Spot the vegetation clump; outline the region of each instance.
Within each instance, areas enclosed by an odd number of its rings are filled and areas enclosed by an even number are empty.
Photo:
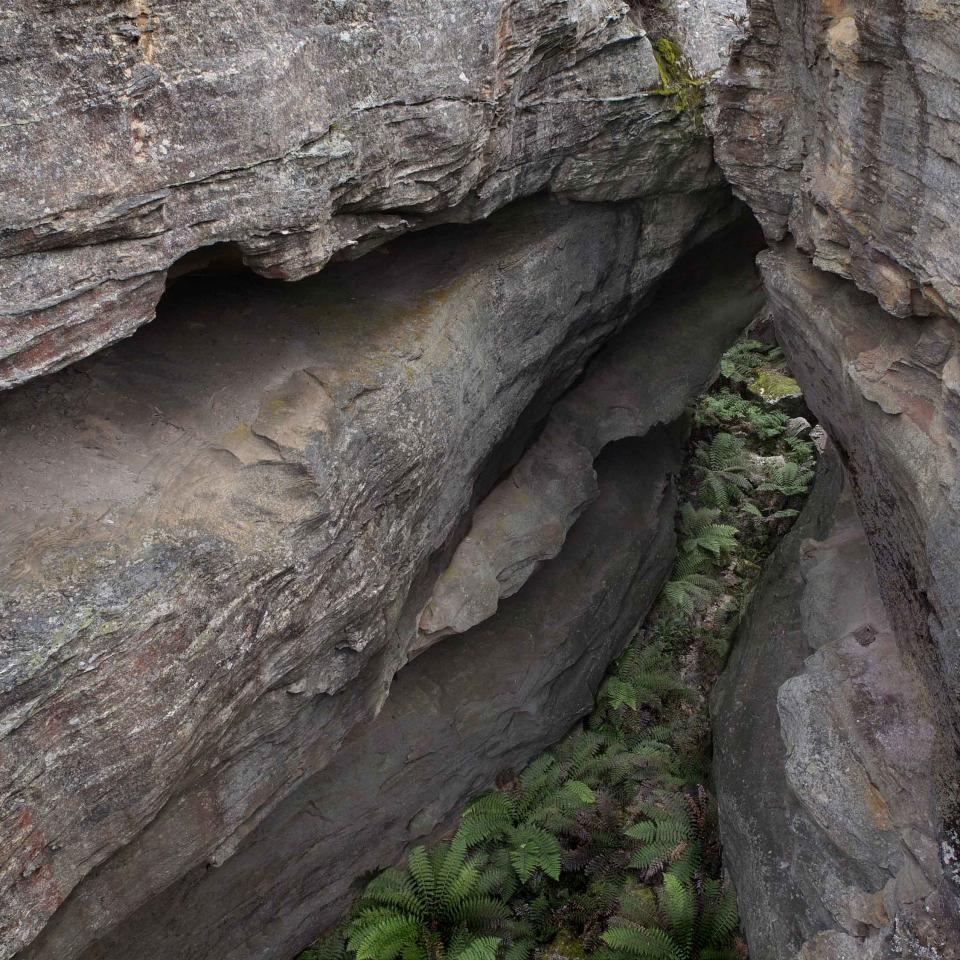
[[[653,50],[660,76],[660,86],[650,92],[669,98],[675,112],[699,115],[703,105],[703,88],[706,81],[694,76],[679,46],[667,37],[661,37],[653,42]]]
[[[721,878],[720,850],[709,786],[708,690],[721,668],[731,636],[766,556],[793,520],[813,477],[814,445],[791,430],[791,418],[749,392],[759,371],[783,363],[778,353],[755,341],[741,341],[723,356],[720,379],[694,408],[691,453],[679,479],[678,550],[674,570],[644,627],[614,665],[601,688],[594,712],[554,749],[536,758],[523,772],[504,776],[502,786],[473,800],[464,811],[452,840],[410,853],[405,869],[387,869],[370,881],[344,926],[301,955],[300,960],[693,960],[733,960],[745,956],[733,891]]]

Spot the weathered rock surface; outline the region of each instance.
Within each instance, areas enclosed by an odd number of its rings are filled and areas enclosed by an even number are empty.
[[[747,0],[657,0],[657,6],[674,21],[668,34],[680,47],[692,71],[698,78],[714,78],[727,68],[733,46],[745,37],[749,22]]]
[[[0,404],[0,643],[2,848],[10,853],[0,868],[0,956],[73,958],[190,871],[217,870],[281,801],[335,759],[347,734],[373,717],[416,645],[418,616],[463,531],[472,506],[509,462],[507,453],[581,373],[592,353],[631,318],[653,285],[689,242],[729,221],[734,210],[721,193],[678,203],[566,204],[541,199],[513,208],[479,227],[442,227],[295,286],[252,279],[184,281],[172,290],[162,316],[136,337],[56,375],[7,393]],[[693,391],[721,340],[749,319],[757,293],[752,279],[741,318],[724,311],[675,317],[675,334],[687,344]],[[679,374],[666,366],[648,385],[652,399]],[[490,750],[511,750],[511,727]]]
[[[849,467],[854,496],[871,547],[880,591],[896,638],[897,657],[876,665],[892,689],[901,661],[917,668],[940,744],[930,760],[936,792],[932,817],[942,856],[940,889],[941,915],[954,914],[946,945],[960,944],[959,905],[954,853],[960,798],[960,578],[958,571],[958,385],[957,322],[960,317],[960,262],[956,237],[960,198],[960,73],[960,9],[954,0],[908,3],[897,0],[749,0],[750,29],[716,90],[716,154],[736,193],[748,201],[775,249],[760,258],[778,335],[814,413],[824,423]],[[945,956],[945,946],[914,954],[906,941],[876,941],[839,920],[829,876],[808,870],[790,895],[807,937],[814,915],[845,931],[809,949],[816,957]],[[771,893],[754,884],[753,843],[731,822],[724,826],[744,909],[759,931],[763,909],[790,926]],[[850,662],[821,657],[814,670],[842,688]],[[767,855],[790,862],[790,833],[771,834]],[[847,797],[848,828],[874,829],[853,798]],[[838,848],[844,870],[859,871],[863,852],[849,845]],[[879,733],[885,719],[872,717],[864,703],[861,727]],[[765,819],[759,797],[737,816]],[[818,702],[821,682],[811,677],[809,694]],[[923,873],[931,884],[931,860],[923,858]],[[881,878],[876,872],[865,888],[875,891]],[[896,907],[886,901],[886,923]]]
[[[480,627],[436,645],[399,672],[378,719],[353,733],[332,765],[304,782],[220,869],[212,871],[199,867],[83,957],[87,959],[138,955],[185,960],[214,957],[289,957],[339,917],[362,872],[395,863],[403,849],[451,822],[468,796],[489,786],[498,772],[522,767],[529,758],[562,736],[593,704],[596,689],[606,669],[647,611],[673,561],[675,498],[669,474],[680,465],[685,430],[657,429],[642,440],[628,440],[607,448],[596,463],[600,495],[578,519],[559,557],[536,572],[526,587]],[[41,940],[36,956],[52,955],[53,942]]]
[[[960,316],[960,249],[956,242],[956,225],[960,219],[960,81],[956,61],[960,42],[960,4],[955,0],[810,0],[749,0],[750,33],[735,51],[718,96],[717,156],[737,194],[748,201],[771,241],[783,239],[788,232],[819,268],[844,276],[875,295],[886,310],[899,316],[934,313]]]
[[[266,276],[297,279],[317,271],[335,254],[354,256],[402,232],[438,222],[479,219],[512,199],[548,189],[579,199],[612,200],[687,191],[711,169],[710,145],[647,91],[659,85],[656,62],[636,14],[618,0],[395,0],[389,4],[352,0],[298,0],[250,5],[228,0],[89,0],[81,5],[43,0],[3,0],[0,9],[0,388],[24,381],[100,349],[152,319],[167,271],[180,257],[216,243],[229,243],[251,269]]]
[[[760,258],[779,334],[811,406],[843,451],[854,480],[859,511],[874,549],[881,590],[897,632],[924,673],[947,736],[960,743],[960,574],[956,559],[960,554],[960,517],[956,408],[960,358],[956,322],[935,316],[902,321],[883,310],[872,296],[837,278],[814,268],[807,258],[786,246]]]
[[[590,366],[587,376],[554,405],[539,436],[512,470],[477,507],[469,529],[437,583],[420,619],[421,648],[450,633],[461,633],[494,614],[501,598],[512,596],[543,561],[556,556],[577,516],[600,493],[592,464],[605,445],[626,437],[645,435],[655,425],[673,422],[682,415],[691,398],[703,392],[715,374],[716,360],[746,318],[758,312],[764,301],[749,256],[760,240],[752,224],[727,237],[723,249],[711,248],[675,271],[667,287],[658,293],[662,308],[648,310],[642,323],[634,324],[608,344]],[[696,328],[701,316],[712,317],[695,350],[676,331]],[[664,370],[674,371],[674,377],[664,379]]]
[[[714,766],[728,867],[734,874],[752,957],[760,960],[841,960],[902,957],[957,958],[960,954],[952,896],[939,859],[942,825],[937,799],[937,775],[943,750],[937,712],[908,651],[902,649],[881,601],[870,550],[835,452],[829,450],[810,503],[769,564],[736,639],[732,658],[712,697],[716,733]]]

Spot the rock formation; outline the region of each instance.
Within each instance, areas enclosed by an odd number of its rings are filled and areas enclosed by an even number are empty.
[[[609,436],[638,436],[675,417],[710,377],[718,354],[760,305],[749,245],[738,236],[683,266],[686,296],[637,313],[642,300],[687,244],[727,223],[737,210],[723,195],[708,190],[685,203],[562,204],[544,199],[513,207],[478,227],[440,227],[291,287],[253,279],[185,280],[171,290],[158,320],[124,343],[3,397],[3,780],[4,800],[3,944],[23,958],[130,955],[131,943],[116,926],[128,916],[140,936],[140,908],[158,920],[156,957],[205,956],[244,885],[223,867],[236,855],[251,868],[250,834],[269,817],[263,848],[288,849],[303,836],[299,803],[312,810],[311,782],[339,758],[344,778],[366,775],[343,757],[386,701],[395,675],[417,651],[419,615],[475,504],[532,439],[537,425],[606,339],[632,320],[628,335],[651,415]],[[573,666],[560,685],[549,669],[526,680],[525,704],[550,700],[550,710],[503,730],[499,711],[486,718],[490,761],[472,768],[462,755],[445,803],[382,832],[382,844],[367,851],[371,864],[392,857],[404,840],[441,822],[464,793],[490,780],[497,756],[529,757],[586,709],[605,662],[619,649],[668,569],[669,491],[666,480],[679,438],[645,465],[650,484],[638,492],[636,534],[595,589],[573,597],[568,614],[558,605],[556,633],[525,590],[492,623],[518,637],[517,659],[530,628],[508,626],[532,602],[559,651],[566,645]],[[356,870],[328,845],[263,896],[277,934],[270,956],[293,951],[318,932]],[[204,893],[188,910],[175,899],[202,874],[223,894]],[[443,740],[452,720],[437,719],[438,761],[467,747]],[[333,886],[290,892],[321,868]],[[297,832],[287,837],[272,812],[283,803]],[[410,806],[425,796],[403,782],[390,784]],[[699,273],[725,265],[714,283],[690,282]],[[190,930],[170,926],[175,914],[193,915]],[[688,330],[670,352],[663,331]],[[230,935],[248,942],[252,928],[241,926]],[[677,401],[658,406],[669,383]],[[650,373],[651,354],[669,361]],[[603,646],[590,644],[605,623]],[[182,940],[198,935],[196,953]]]
[[[265,276],[296,280],[317,271],[334,255],[356,256],[400,233],[439,222],[478,219],[513,199],[548,189],[590,201],[687,191],[711,167],[710,145],[673,121],[661,98],[645,95],[660,82],[651,47],[635,15],[618,0],[426,0],[401,0],[386,5],[354,0],[301,0],[251,8],[226,0],[192,0],[172,5],[141,0],[92,0],[81,5],[25,0],[3,10],[0,33],[0,225],[0,387],[15,384],[89,354],[151,320],[169,267],[189,253],[201,259],[212,244],[229,244],[250,268]]]
[[[348,737],[335,761],[300,785],[227,861],[214,871],[202,864],[115,929],[82,957],[127,957],[140,952],[183,960],[221,956],[292,956],[320,930],[338,921],[363,872],[394,862],[408,845],[447,825],[470,795],[488,787],[500,772],[517,767],[563,735],[592,702],[608,663],[650,604],[671,561],[674,547],[672,512],[675,502],[669,475],[677,464],[683,435],[655,429],[648,437],[612,445],[597,461],[600,495],[579,519],[558,559],[537,572],[523,592],[505,603],[496,616],[461,636],[436,645],[398,672],[380,715]],[[75,915],[57,925],[25,957],[55,955]],[[116,889],[125,878],[121,868],[108,888]],[[611,551],[605,547],[614,537],[623,549]]]
[[[804,515],[770,562],[738,634],[732,658],[712,700],[716,723],[715,767],[727,865],[736,878],[743,919],[750,938],[751,957],[765,958],[955,957],[957,944],[949,904],[951,893],[940,862],[940,823],[936,794],[942,742],[937,719],[917,668],[901,648],[881,601],[870,551],[836,453],[830,451]]]
[[[960,614],[957,571],[957,321],[960,317],[960,263],[955,242],[960,162],[955,130],[960,96],[956,67],[960,25],[955,4],[938,0],[918,7],[892,0],[841,3],[750,0],[750,34],[737,48],[716,94],[715,151],[736,192],[749,202],[773,248],[759,258],[778,333],[811,407],[840,448],[870,546],[889,626],[872,606],[868,619],[883,641],[860,655],[842,630],[829,638],[796,619],[820,603],[855,605],[849,595],[805,590],[802,599],[778,605],[789,664],[762,681],[749,651],[771,666],[761,633],[774,627],[765,613],[751,619],[730,687],[716,706],[719,730],[734,722],[752,690],[773,725],[771,698],[781,682],[778,730],[728,745],[717,754],[717,771],[751,744],[755,776],[771,789],[726,800],[722,825],[734,878],[742,889],[746,928],[756,960],[779,960],[806,942],[804,958],[955,957],[960,938],[956,860],[960,732]],[[917,734],[923,771],[881,755],[908,733],[888,709],[871,714],[871,702],[883,698],[935,726],[934,744]],[[847,741],[849,776],[820,787],[832,797],[824,808],[803,779],[804,752],[815,739],[825,752],[824,777],[842,768],[836,741]],[[877,763],[881,776],[908,777],[917,794],[904,799],[889,782],[872,782],[885,803],[871,812],[848,793]],[[782,812],[761,809],[789,795],[786,809],[804,808],[786,829]],[[840,577],[860,577],[861,559],[843,565],[841,552],[832,562]],[[905,857],[914,859],[909,884],[900,872]],[[822,711],[800,710],[799,691]],[[867,741],[890,732],[892,740],[881,749]],[[859,738],[851,736],[850,716],[860,721]],[[855,687],[865,700],[846,702]],[[757,857],[773,872],[758,873]],[[824,701],[824,683],[836,688]]]
[[[655,92],[663,80],[643,23],[665,24],[712,83],[708,115],[722,172],[757,217],[770,247],[759,259],[777,330],[811,406],[838,446],[855,506],[829,503],[835,472],[766,577],[715,701],[722,828],[755,960],[957,957],[960,688],[958,421],[960,18],[955,0],[668,0],[559,0],[186,2],[20,0],[0,11],[0,671],[0,960],[289,957],[337,913],[357,872],[393,860],[410,841],[441,831],[462,799],[561,734],[587,707],[605,666],[648,606],[670,563],[672,487],[687,402],[707,381],[721,350],[759,307],[755,235],[744,225],[709,243],[740,216],[701,125]],[[243,263],[253,274],[188,275]]]

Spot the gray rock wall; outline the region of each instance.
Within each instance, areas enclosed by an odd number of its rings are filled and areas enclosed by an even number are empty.
[[[883,926],[897,922],[900,907],[884,896],[885,912],[861,930],[840,908],[831,876],[802,868],[788,898],[786,882],[756,884],[755,843],[742,824],[766,818],[759,793],[735,814],[729,804],[722,824],[735,880],[742,889],[747,928],[762,956],[779,959],[821,926],[832,932],[809,955],[823,957],[953,956],[960,939],[960,887],[956,886],[955,851],[960,794],[960,612],[957,606],[958,452],[956,329],[960,313],[960,265],[956,235],[960,175],[958,50],[960,21],[955,0],[915,3],[858,0],[749,0],[750,28],[716,87],[715,152],[736,193],[749,203],[773,248],[760,259],[777,331],[812,409],[833,436],[850,471],[852,490],[875,563],[878,585],[896,640],[897,656],[877,665],[889,687],[896,687],[898,671],[917,671],[938,736],[928,764],[934,788],[933,837],[939,844],[941,880],[933,883],[930,858],[916,854],[941,897],[937,916],[946,931],[924,933],[915,916],[916,944]],[[859,876],[858,887],[880,899],[893,858],[879,874],[870,872],[883,858],[840,839],[831,868]],[[835,813],[846,805],[849,832],[876,828],[855,797],[837,794]],[[791,864],[796,838],[787,830],[770,833],[769,855]],[[814,672],[842,687],[850,663],[822,656]],[[790,779],[783,753],[760,754],[761,775]],[[834,713],[821,711],[819,737],[842,736]],[[871,715],[865,701],[860,726],[881,736],[885,717]],[[861,767],[870,763],[869,747],[854,739],[850,748]],[[916,829],[930,839],[929,824],[917,813]],[[768,923],[793,932],[776,939]],[[813,703],[822,694],[810,679]],[[729,704],[717,714],[722,729]]]
[[[598,497],[579,518],[559,556],[536,573],[521,593],[505,602],[497,614],[474,629],[436,645],[398,672],[380,715],[349,737],[335,762],[299,786],[226,864],[214,870],[198,867],[86,953],[83,958],[125,958],[142,952],[158,958],[263,957],[290,958],[325,927],[336,922],[364,872],[395,863],[405,848],[449,825],[470,795],[488,787],[499,772],[521,768],[529,758],[561,737],[592,704],[601,678],[647,610],[671,564],[674,550],[672,472],[679,465],[685,433],[681,426],[610,446],[597,461]],[[24,957],[56,956],[56,924]]]
[[[958,957],[953,895],[940,863],[941,821],[937,796],[943,745],[938,713],[908,652],[903,650],[882,604],[871,553],[837,454],[830,449],[805,512],[770,561],[737,636],[731,660],[711,699],[715,725],[714,769],[723,830],[725,862],[735,878],[751,955],[758,960],[849,960],[853,958]]]
[[[233,0],[86,0],[82,4],[31,0],[1,0],[0,13],[0,389],[60,367],[125,336],[152,318],[169,268],[183,255],[228,242],[251,269],[266,276],[295,280],[316,272],[334,255],[355,256],[398,234],[439,222],[478,219],[516,198],[549,189],[578,199],[611,200],[684,193],[715,177],[708,142],[646,92],[658,85],[657,64],[638,18],[621,0],[293,0],[238,3]]]

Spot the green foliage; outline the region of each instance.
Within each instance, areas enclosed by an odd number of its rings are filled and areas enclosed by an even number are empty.
[[[758,402],[746,399],[723,388],[715,394],[707,394],[698,406],[695,414],[697,426],[736,425],[764,441],[783,437],[789,418],[785,413],[768,407]]]
[[[348,926],[347,948],[360,960],[442,960],[495,960],[500,939],[491,935],[497,922],[507,920],[508,912],[503,902],[492,894],[500,878],[485,856],[469,854],[466,838],[459,832],[449,843],[438,844],[429,851],[420,845],[410,853],[406,871],[391,869],[381,872],[367,885]]]
[[[720,363],[720,369],[721,375],[734,383],[747,383],[753,380],[761,367],[769,358],[769,352],[760,341],[748,339],[738,341],[724,353]]]
[[[300,954],[298,960],[348,960],[348,954],[345,931],[337,929],[319,940],[311,947]]]
[[[813,471],[801,464],[791,461],[787,461],[773,466],[766,479],[756,488],[761,492],[774,492],[788,497],[805,495],[813,479]]]
[[[711,440],[698,443],[692,462],[692,468],[701,481],[701,497],[704,502],[720,510],[726,510],[753,488],[748,474],[750,466],[744,440],[728,432],[718,432]]]
[[[738,925],[736,902],[733,892],[714,879],[702,879],[697,883],[682,880],[678,875],[666,873],[662,883],[652,891],[648,888],[638,888],[623,898],[620,912],[602,938],[609,949],[602,953],[603,960],[705,960],[733,955],[731,948],[733,935]]]
[[[703,94],[702,89],[705,81],[693,76],[680,48],[668,38],[660,38],[653,43],[653,50],[660,76],[660,86],[652,92],[670,98],[672,107],[676,113],[688,113],[699,114],[703,103]]]
[[[721,562],[737,548],[737,529],[734,525],[717,523],[721,513],[718,509],[707,507],[696,507],[689,503],[684,503],[680,510],[680,549],[686,554],[694,557]]]
[[[642,706],[661,708],[665,696],[673,694],[688,698],[690,691],[676,675],[675,666],[661,644],[652,643],[647,646],[632,645],[617,663],[601,692],[601,703],[605,702],[612,709],[616,711],[627,709],[635,711]]]

